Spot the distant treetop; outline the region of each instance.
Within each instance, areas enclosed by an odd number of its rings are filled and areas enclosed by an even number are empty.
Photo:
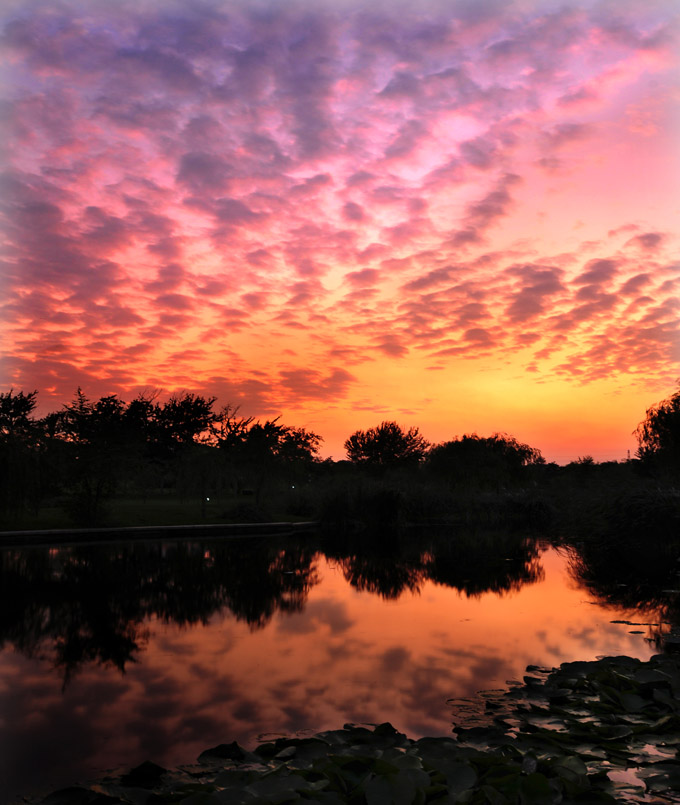
[[[379,426],[357,431],[348,438],[344,444],[349,460],[358,465],[378,467],[392,467],[418,464],[423,460],[430,445],[419,432],[417,426],[405,430],[394,421],[384,421]]]

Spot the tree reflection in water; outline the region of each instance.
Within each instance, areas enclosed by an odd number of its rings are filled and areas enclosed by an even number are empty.
[[[276,611],[298,611],[303,608],[310,589],[318,582],[313,552],[301,542],[284,547],[269,539],[247,541],[155,543],[80,546],[55,549],[6,550],[0,553],[2,583],[0,595],[0,646],[9,643],[28,656],[48,659],[63,673],[65,686],[79,667],[87,663],[111,664],[123,672],[128,662],[134,662],[148,640],[147,619],[152,618],[181,625],[205,623],[216,613],[228,608],[238,620],[247,622],[253,630],[263,627]]]
[[[540,562],[540,548],[537,540],[516,535],[474,534],[463,540],[450,540],[442,542],[429,558],[427,565],[428,577],[436,583],[456,589],[469,597],[478,597],[490,592],[500,595],[516,591],[527,585],[544,580],[544,571]]]
[[[325,540],[260,538],[243,540],[74,546],[55,549],[7,550],[0,552],[0,640],[28,656],[48,659],[63,675],[64,687],[85,663],[109,664],[124,672],[128,663],[137,661],[149,638],[149,619],[181,625],[206,624],[217,612],[228,611],[255,631],[265,626],[277,612],[302,612],[311,589],[319,582],[317,562],[320,551],[337,562],[352,587],[394,600],[407,591],[417,593],[427,579],[472,596],[513,591],[543,578],[536,541],[513,537],[429,534],[425,539],[402,536],[391,541],[352,536]]]
[[[386,599],[396,599],[406,591],[418,594],[424,582],[429,581],[458,590],[469,597],[477,597],[490,592],[501,594],[519,590],[522,586],[542,580],[544,576],[539,557],[540,551],[537,540],[511,534],[465,533],[458,532],[454,534],[429,534],[417,541],[403,537],[388,543],[383,540],[360,540],[355,536],[334,539],[333,546],[327,543],[323,551],[338,562],[348,583],[360,591],[372,592]]]
[[[644,539],[628,539],[622,534],[618,539],[606,538],[593,539],[568,547],[569,571],[576,582],[587,589],[599,604],[618,609],[626,609],[651,622],[643,624],[649,627],[650,638],[659,650],[666,647],[669,628],[675,633],[680,632],[680,546],[674,541],[655,539],[653,533],[647,533]]]

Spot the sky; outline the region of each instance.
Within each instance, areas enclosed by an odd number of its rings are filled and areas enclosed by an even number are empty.
[[[91,399],[114,393],[128,401],[140,392],[213,394],[242,413],[311,429],[324,437],[323,455],[344,458],[343,441],[355,430],[393,419],[437,443],[468,433],[507,432],[562,464],[588,453],[598,460],[622,459],[637,446],[632,433],[650,405],[674,393],[680,373],[680,8],[675,0],[549,0],[417,2],[349,0],[115,1],[6,0],[1,9],[2,117],[2,390],[38,390],[42,413],[60,408],[80,385]]]

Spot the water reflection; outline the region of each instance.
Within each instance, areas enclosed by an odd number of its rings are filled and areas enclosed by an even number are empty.
[[[540,563],[538,542],[533,539],[521,538],[515,535],[477,534],[475,539],[443,541],[430,557],[427,568],[429,578],[437,583],[455,588],[469,596],[480,596],[491,592],[500,595],[518,591],[524,586],[544,579],[544,571]]]
[[[284,546],[264,540],[198,543],[92,545],[50,549],[7,550],[0,553],[0,646],[9,643],[27,656],[49,658],[53,667],[62,673],[65,685],[80,667],[90,662],[111,665],[123,672],[130,662],[136,660],[148,641],[148,618],[184,626],[207,623],[216,612],[226,609],[253,629],[263,628],[277,611],[293,612],[302,610],[311,587],[318,582],[313,551],[303,544]]]
[[[355,535],[338,536],[324,542],[323,549],[326,556],[337,560],[349,584],[358,590],[377,594],[386,599],[397,599],[405,592],[418,593],[425,582],[430,581],[458,590],[470,598],[492,592],[500,594],[516,591],[543,578],[539,557],[539,544],[537,540],[510,534],[458,532],[422,535],[418,541],[402,534],[389,541],[360,539]]]
[[[649,627],[650,639],[658,650],[665,649],[669,627],[676,631],[680,630],[680,562],[675,545],[670,542],[649,539],[626,543],[623,539],[615,542],[599,539],[573,546],[568,551],[570,572],[575,580],[586,589],[601,605],[617,609],[625,609],[640,615],[646,621],[642,625]]]
[[[504,684],[531,663],[551,664],[609,653],[648,654],[652,651],[640,638],[609,622],[617,616],[583,603],[584,593],[565,575],[563,557],[519,537],[445,534],[412,540],[263,540],[73,547],[57,550],[0,551],[0,679],[0,710],[4,717],[0,789],[29,793],[27,785],[50,788],[100,773],[103,768],[150,759],[165,765],[192,761],[205,746],[235,739],[252,745],[259,733],[330,729],[349,721],[391,721],[411,735],[446,734],[452,727],[446,700]]]
[[[49,657],[52,666],[62,672],[65,685],[84,663],[110,664],[122,672],[131,661],[137,661],[148,641],[148,618],[184,626],[208,623],[213,614],[225,610],[254,629],[263,628],[276,612],[301,612],[312,587],[318,583],[316,564],[319,548],[306,540],[282,543],[266,539],[223,542],[161,543],[74,546],[57,549],[6,550],[0,553],[2,584],[0,595],[0,645],[8,643],[29,657]],[[348,538],[323,544],[325,555],[337,561],[350,586],[395,600],[406,591],[417,593],[428,580],[462,591],[469,596],[513,591],[542,577],[536,541],[513,537],[443,536],[422,541],[396,539],[389,543]]]

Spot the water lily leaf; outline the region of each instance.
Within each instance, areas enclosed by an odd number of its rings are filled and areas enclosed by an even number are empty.
[[[573,746],[573,751],[582,758],[597,760],[606,758],[606,751],[600,747],[590,743],[580,743]]]
[[[587,805],[598,805],[599,803],[608,804],[615,803],[613,804],[620,803],[618,799],[607,792],[603,790],[591,790],[577,800]]]
[[[253,781],[259,776],[256,770],[248,769],[235,768],[231,769],[227,769],[219,773],[215,778],[215,785],[229,788],[246,786]],[[263,766],[262,768],[263,772],[267,768]]]
[[[472,766],[466,763],[452,761],[447,759],[438,763],[437,770],[444,776],[449,792],[458,794],[473,787],[477,781],[477,774]]]
[[[522,805],[551,805],[554,801],[554,792],[547,779],[542,773],[534,773],[522,778],[520,782],[520,796]]]
[[[271,803],[280,803],[295,798],[295,793],[308,787],[307,781],[302,776],[295,774],[271,774],[254,781],[247,786],[246,790],[258,797],[264,798]]]
[[[122,786],[145,788],[152,789],[160,782],[162,776],[166,773],[166,769],[150,761],[146,761],[131,770],[127,774],[123,775],[120,782]]]
[[[654,701],[667,707],[667,709],[672,711],[677,708],[677,702],[668,690],[658,688],[654,688],[653,693],[653,697]]]
[[[605,725],[594,728],[597,735],[601,740],[610,741],[619,740],[623,738],[629,737],[634,733],[630,727],[623,725],[615,725],[609,726]]]
[[[331,745],[325,741],[314,738],[307,738],[303,739],[296,739],[293,745],[296,749],[295,758],[295,762],[312,761],[327,755],[331,749]]]
[[[393,727],[394,726],[387,721],[376,726],[373,731],[373,735],[380,740],[383,744],[388,743],[395,745],[399,745],[410,744],[409,740],[405,734],[401,733]]]
[[[538,762],[535,756],[527,754],[523,759],[521,769],[525,774],[532,774],[536,772],[538,766]]]
[[[347,799],[336,792],[330,791],[323,791],[314,795],[313,800],[300,800],[309,803],[319,803],[319,805],[346,805]]]
[[[646,667],[636,671],[634,675],[635,682],[641,685],[668,683],[670,678],[669,675],[657,668],[650,667]]]
[[[387,779],[382,777],[375,777],[367,783],[364,793],[368,805],[391,805],[392,801],[392,787]],[[408,801],[410,805],[411,800]]]
[[[257,801],[255,796],[247,790],[233,788],[214,793],[214,800],[222,805],[248,805]]]
[[[637,713],[644,709],[649,703],[647,700],[635,693],[625,692],[620,695],[620,701],[624,708],[629,713]]]
[[[414,742],[414,748],[420,755],[423,759],[427,759],[443,757],[450,757],[458,752],[459,748],[459,743],[453,739],[448,737],[437,738],[431,737],[424,737]]]
[[[640,770],[639,776],[643,778],[647,789],[651,791],[680,790],[680,763],[675,763],[667,762],[656,763],[646,769]]]
[[[393,763],[388,762],[383,758],[376,758],[371,766],[372,773],[382,776],[383,775],[395,775],[398,771],[398,767]]]
[[[219,805],[219,801],[216,797],[216,795],[210,792],[197,792],[192,794],[179,800],[178,801],[179,805]]]
[[[422,760],[413,749],[405,750],[394,747],[389,747],[382,754],[382,760],[391,764],[397,769],[422,769]]]
[[[410,805],[417,800],[420,791],[422,800],[422,790],[430,784],[429,774],[416,769],[403,769],[397,775],[381,776],[374,776],[365,786],[365,795],[368,805]]]
[[[296,755],[297,749],[294,745],[291,745],[286,747],[274,755],[275,760],[288,760],[292,758]]]
[[[104,803],[111,800],[108,799],[109,795],[113,798],[112,802],[121,802],[130,803],[130,805],[146,805],[154,795],[151,790],[139,788],[133,788],[127,787],[122,791],[114,786],[107,790],[100,786],[92,786],[92,791],[96,792],[101,796],[92,800],[93,805],[97,803]]]
[[[250,757],[251,759],[254,755],[241,747],[236,741],[226,744],[221,744],[206,750],[199,755],[198,761],[200,762],[205,759],[219,758],[220,759],[230,759],[238,761],[243,761]]]
[[[491,805],[508,805],[509,801],[504,795],[491,785],[483,785],[480,790],[487,802]]]
[[[121,799],[106,796],[95,792],[88,788],[76,786],[61,789],[48,795],[42,802],[46,805],[89,805],[92,803],[120,803]]]

